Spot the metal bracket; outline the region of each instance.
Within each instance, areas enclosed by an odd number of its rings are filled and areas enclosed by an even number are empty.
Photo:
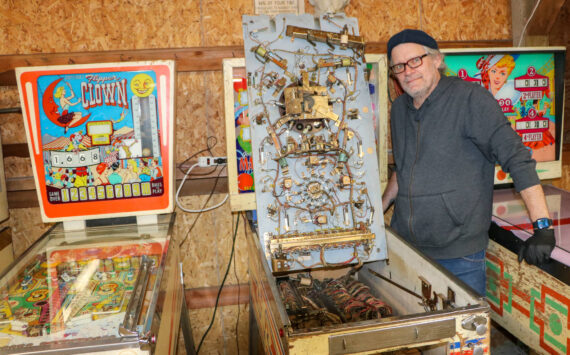
[[[432,288],[431,283],[430,283],[424,278],[420,276],[418,277],[421,281],[423,300],[424,306],[428,307],[431,310],[429,311],[433,311],[437,310],[438,297],[435,291],[433,293],[433,299],[432,296]]]

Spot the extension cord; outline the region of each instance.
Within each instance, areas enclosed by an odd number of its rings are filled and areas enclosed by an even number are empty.
[[[206,167],[215,166],[226,165],[227,163],[227,158],[225,157],[199,157],[198,160],[198,166],[201,167]]]

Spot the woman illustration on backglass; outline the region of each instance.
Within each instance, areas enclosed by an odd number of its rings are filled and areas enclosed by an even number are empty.
[[[507,79],[515,67],[515,58],[511,55],[502,55],[492,54],[488,56],[480,58],[477,62],[476,66],[480,71],[481,82],[484,87],[492,93],[497,100],[504,99],[510,99],[513,105],[520,99],[520,92],[514,89],[514,80]]]
[[[57,88],[54,94],[53,93],[54,98],[59,99],[59,103],[61,110],[61,115],[57,119],[61,124],[65,125],[65,133],[67,133],[68,129],[72,126],[82,118],[82,113],[78,111],[76,112],[69,112],[68,109],[72,106],[79,104],[81,102],[79,99],[75,102],[71,102],[72,99],[75,98],[75,93],[74,93],[70,84],[66,83],[70,91],[70,95],[66,96],[67,92],[64,85]]]

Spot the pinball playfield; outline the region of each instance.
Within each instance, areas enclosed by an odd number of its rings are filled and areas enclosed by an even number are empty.
[[[137,243],[120,245],[112,242],[101,245],[94,244],[87,247],[49,250],[35,255],[13,273],[13,277],[3,280],[0,284],[0,345],[10,345],[33,344],[50,339],[70,339],[105,335],[112,329],[119,330],[143,263],[155,267],[160,265],[165,246],[164,242]],[[156,273],[148,278],[148,284],[153,284],[156,278]]]

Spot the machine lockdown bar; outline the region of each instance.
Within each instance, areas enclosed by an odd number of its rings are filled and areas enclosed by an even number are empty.
[[[124,320],[119,330],[121,335],[127,336],[137,334],[137,322],[140,316],[146,292],[146,288],[153,264],[153,260],[144,255],[143,254],[136,282],[130,299],[127,308]]]

